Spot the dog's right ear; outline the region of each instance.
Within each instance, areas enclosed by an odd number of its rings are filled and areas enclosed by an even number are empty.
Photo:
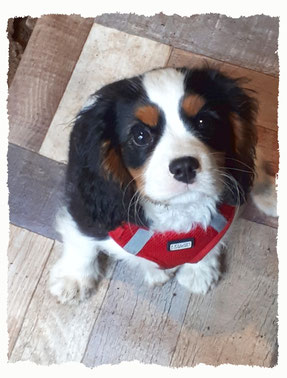
[[[78,224],[84,231],[97,236],[104,236],[109,231],[119,226],[122,222],[127,220],[127,213],[135,191],[131,177],[123,162],[120,144],[116,132],[117,118],[115,101],[102,97],[97,97],[94,104],[83,109],[77,117],[70,138],[69,160],[68,164],[66,190],[69,210]]]

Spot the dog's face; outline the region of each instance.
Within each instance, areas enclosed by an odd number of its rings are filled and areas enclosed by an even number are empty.
[[[229,126],[226,117],[207,94],[210,88],[196,88],[192,82],[185,81],[186,75],[182,72],[171,69],[164,69],[150,72],[143,76],[142,83],[144,91],[144,97],[139,98],[128,111],[131,119],[120,124],[120,130],[124,130],[124,136],[121,142],[122,155],[126,167],[136,183],[141,195],[155,201],[168,203],[179,202],[188,202],[191,197],[200,199],[201,195],[215,196],[222,191],[224,181],[221,176],[224,171],[224,156],[225,150],[230,148],[233,139],[232,130]]]
[[[93,174],[118,186],[121,193],[132,188],[143,198],[147,198],[152,201],[173,204],[201,200],[202,196],[221,198],[226,197],[229,202],[240,202],[248,191],[253,179],[254,157],[254,150],[256,138],[254,125],[255,103],[238,85],[237,81],[226,77],[215,70],[205,69],[190,70],[166,68],[151,71],[141,76],[108,85],[96,93],[93,101],[83,109],[77,120],[71,140],[71,146],[75,142],[80,160]]]

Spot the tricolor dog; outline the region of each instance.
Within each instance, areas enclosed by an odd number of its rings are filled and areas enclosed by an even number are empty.
[[[66,176],[64,205],[58,216],[58,228],[63,240],[63,253],[51,271],[50,282],[50,291],[61,302],[79,301],[88,296],[95,287],[100,275],[97,257],[101,251],[117,259],[124,260],[143,273],[147,283],[152,285],[163,284],[173,276],[186,289],[194,293],[204,294],[217,283],[220,276],[219,254],[238,209],[245,201],[250,192],[259,208],[267,214],[276,216],[276,192],[273,180],[256,160],[256,129],[255,124],[257,105],[252,93],[243,88],[240,80],[233,79],[212,68],[164,68],[153,70],[136,77],[115,82],[105,86],[92,95],[77,116],[70,136],[69,157]]]

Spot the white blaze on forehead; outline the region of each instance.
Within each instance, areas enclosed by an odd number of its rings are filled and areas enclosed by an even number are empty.
[[[194,195],[198,194],[212,196],[216,196],[217,188],[214,169],[216,166],[215,161],[210,154],[209,148],[201,141],[186,126],[180,116],[180,103],[184,96],[184,74],[171,68],[152,71],[144,75],[143,80],[143,85],[151,102],[155,103],[164,112],[165,122],[163,133],[147,163],[144,170],[144,191],[147,196],[154,200],[168,200],[185,193],[188,188],[186,184],[175,179],[169,168],[170,163],[175,159],[186,156],[192,156],[199,160],[200,167],[197,173],[195,182],[188,187]]]
[[[161,108],[164,113],[166,121],[166,126],[164,127],[175,129],[179,133],[184,130],[184,126],[179,114],[179,107],[180,101],[184,95],[184,74],[171,68],[152,71],[147,73],[143,76],[143,85],[150,100]]]

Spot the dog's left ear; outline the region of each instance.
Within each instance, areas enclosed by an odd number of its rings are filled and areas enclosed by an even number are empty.
[[[228,174],[232,179],[227,183],[230,188],[226,190],[225,197],[226,202],[236,205],[241,204],[245,202],[250,191],[253,183],[255,172],[255,149],[257,141],[257,134],[255,122],[258,106],[257,101],[247,93],[248,92],[240,87],[240,80],[233,80],[234,86],[231,86],[228,96],[229,105],[231,110],[229,121],[232,128],[233,139],[232,144],[232,152],[226,156],[226,166]]]
[[[132,179],[124,164],[121,153],[121,147],[116,132],[117,119],[116,112],[116,100],[111,96],[104,96],[100,91],[94,104],[82,110],[77,117],[70,138],[69,162],[67,169],[67,178],[66,189],[69,200],[68,209],[71,214],[84,231],[97,236],[104,236],[111,230],[119,226],[123,221],[127,221],[127,215],[128,209],[133,215],[132,206],[134,191]]]

